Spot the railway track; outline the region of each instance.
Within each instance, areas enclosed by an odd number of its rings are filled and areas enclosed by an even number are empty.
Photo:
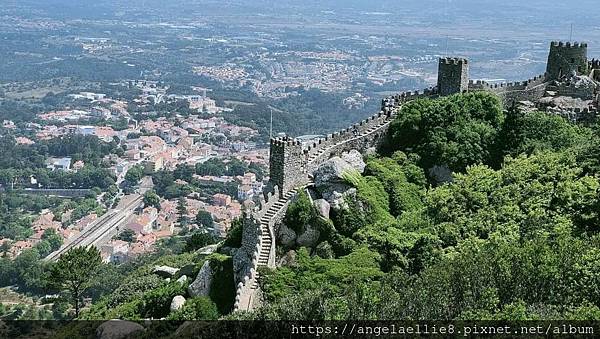
[[[128,211],[142,202],[143,198],[141,195],[136,198],[121,209],[117,210],[111,210],[98,219],[94,224],[87,228],[72,241],[58,250],[50,254],[46,258],[47,261],[55,261],[63,254],[71,249],[76,247],[94,245],[98,240],[103,238],[108,233],[113,230],[114,225],[118,225],[131,215]]]

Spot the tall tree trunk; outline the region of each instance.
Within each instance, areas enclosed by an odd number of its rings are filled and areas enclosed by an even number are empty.
[[[73,294],[74,299],[75,313],[75,318],[77,319],[79,315],[79,295],[78,291],[74,291]]]

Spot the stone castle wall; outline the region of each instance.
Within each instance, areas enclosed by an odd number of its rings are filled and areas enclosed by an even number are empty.
[[[498,95],[503,102],[504,106],[507,107],[519,101],[536,101],[542,98],[546,91],[547,86],[550,82],[546,74],[541,74],[525,81],[519,82],[492,84],[481,80],[469,82],[469,91],[488,91]]]
[[[302,145],[300,141],[286,137],[272,139],[270,143],[271,154],[270,161],[270,176],[272,185],[280,187],[280,194],[284,194],[295,188],[308,183],[310,175],[321,163],[336,155],[355,149],[365,151],[369,148],[376,147],[382,141],[393,116],[405,102],[421,98],[437,96],[437,92],[433,87],[420,92],[404,92],[383,99],[381,111],[374,115],[341,131],[335,132],[306,145]]]
[[[270,141],[270,193],[259,201],[259,206],[244,212],[242,246],[234,256],[234,274],[237,285],[235,310],[239,309],[241,300],[257,300],[256,289],[252,290],[251,286],[255,279],[259,254],[264,241],[261,237],[261,218],[265,223],[267,217],[271,243],[268,266],[275,267],[275,225],[282,220],[296,188],[310,183],[312,172],[320,165],[332,157],[354,149],[361,151],[377,146],[383,139],[392,121],[404,103],[421,98],[431,98],[469,91],[489,91],[499,96],[506,108],[518,101],[536,101],[543,97],[549,84],[567,68],[577,66],[583,58],[592,76],[600,77],[600,61],[593,60],[587,63],[587,44],[565,44],[552,42],[548,65],[548,72],[522,82],[491,84],[484,81],[468,81],[468,60],[456,58],[440,58],[438,87],[426,89],[422,92],[406,92],[383,98],[380,112],[360,122],[340,131],[330,134],[307,145],[303,145],[300,141],[290,138],[275,138]],[[598,113],[589,111],[574,111],[565,117],[572,120]],[[276,210],[275,214],[266,214],[269,209]]]
[[[379,113],[343,130],[331,134],[308,145],[303,146],[299,141],[289,138],[275,138],[271,140],[271,150],[270,167],[272,191],[261,197],[258,205],[244,211],[242,238],[242,245],[236,252],[234,256],[234,278],[237,285],[236,293],[235,310],[240,309],[240,304],[246,302],[256,306],[259,302],[256,291],[252,289],[258,267],[258,260],[263,243],[261,235],[261,221],[268,217],[269,221],[268,225],[271,241],[268,267],[275,267],[275,226],[283,220],[288,206],[292,199],[281,199],[290,191],[300,186],[308,184],[310,180],[309,174],[321,164],[331,157],[353,149],[364,150],[378,145],[385,135],[390,124],[403,103],[419,98],[428,97],[436,94],[435,90],[429,89],[422,92],[407,92],[385,98],[382,102],[382,109]],[[272,210],[275,205],[277,213],[268,216],[267,211]]]
[[[600,60],[592,59],[588,64],[588,68],[590,71],[590,78],[591,78],[597,81],[600,81]]]
[[[261,236],[261,220],[272,206],[280,200],[279,188],[275,186],[273,192],[260,197],[259,204],[249,210],[245,210],[243,218],[242,245],[236,252],[233,259],[234,269],[234,279],[237,285],[236,292],[236,310],[243,295],[249,295],[252,284],[251,281],[256,278],[256,274],[258,267],[258,260],[263,240]],[[269,263],[270,267],[274,266],[275,256],[275,243],[273,242],[271,248],[271,252]],[[275,239],[272,233],[270,238]]]
[[[270,141],[270,178],[272,185],[277,185],[282,192],[286,192],[304,183],[303,177],[303,151],[301,142],[287,137],[282,138],[275,138]]]

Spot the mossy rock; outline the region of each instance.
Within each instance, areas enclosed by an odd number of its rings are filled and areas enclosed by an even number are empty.
[[[220,314],[224,315],[229,313],[232,311],[235,299],[235,294],[236,292],[233,271],[233,259],[232,257],[217,253],[214,253],[206,258],[209,262],[211,268],[214,273],[209,295],[210,299],[216,304]]]

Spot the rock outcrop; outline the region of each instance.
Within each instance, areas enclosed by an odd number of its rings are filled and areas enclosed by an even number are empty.
[[[191,297],[204,296],[208,296],[210,292],[210,289],[214,275],[214,273],[210,265],[209,261],[205,261],[196,278],[193,283],[188,286],[188,292]]]
[[[360,173],[364,173],[365,167],[366,169],[366,164],[363,159],[363,156],[359,151],[355,150],[351,150],[350,152],[342,154],[341,159],[345,161],[349,164]]]
[[[197,250],[196,253],[202,255],[208,255],[213,253],[217,250],[219,245],[217,244],[212,244],[214,245],[209,245],[204,247]]]
[[[363,173],[366,166],[359,151],[354,150],[342,155],[342,157],[334,157],[324,163],[316,169],[313,173],[315,184],[315,188],[326,202],[330,204],[330,209],[338,210],[348,207],[345,198],[349,197],[354,197],[357,190],[347,183],[344,177],[347,173],[352,172]],[[328,217],[330,213],[325,213],[325,209],[321,209],[322,206],[316,206],[324,217]]]
[[[317,188],[330,185],[333,183],[341,183],[345,182],[344,174],[356,170],[351,164],[339,157],[333,157],[318,167],[313,173],[314,181]]]
[[[356,188],[346,184],[331,184],[333,185],[322,186],[320,190],[322,197],[330,204],[330,208],[336,210],[348,208],[347,198],[354,198],[357,192]]]
[[[278,242],[281,246],[288,247],[293,247],[296,241],[297,237],[297,236],[296,232],[283,223],[279,225],[278,234]]]
[[[155,266],[152,272],[164,278],[170,278],[177,274],[179,270],[179,269],[167,266]]]
[[[289,267],[293,267],[297,266],[296,253],[294,250],[290,250],[279,260],[278,265],[279,266]]]
[[[142,332],[145,330],[143,326],[137,323],[128,321],[118,320],[110,320],[101,324],[96,330],[96,338],[101,339],[119,339],[129,337],[136,333]]]
[[[174,297],[173,298],[170,305],[170,311],[173,312],[178,310],[182,308],[184,305],[186,301],[186,300],[183,296],[179,295],[178,295]]]
[[[311,248],[316,246],[320,237],[320,231],[315,228],[314,226],[310,225],[306,225],[304,231],[298,236],[296,240],[296,244],[300,247],[307,247]]]
[[[183,283],[187,282],[187,276],[185,275],[183,275],[181,276],[175,281],[181,284],[185,284]]]
[[[324,199],[318,199],[313,201],[313,203],[315,207],[319,213],[320,216],[326,219],[329,219],[330,215],[331,204]]]

